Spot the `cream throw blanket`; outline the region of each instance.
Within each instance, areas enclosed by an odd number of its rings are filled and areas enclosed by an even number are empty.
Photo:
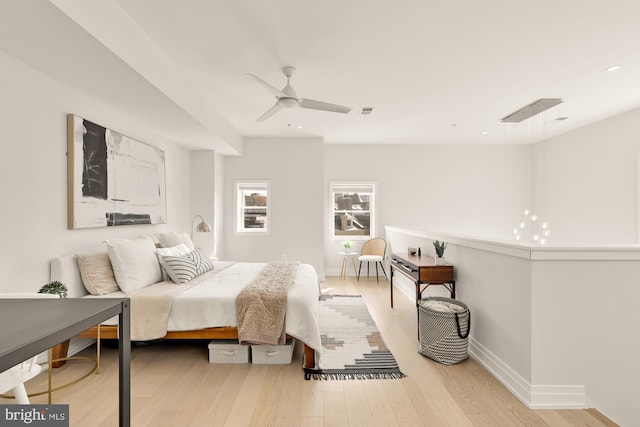
[[[131,296],[131,340],[138,341],[142,341],[163,338],[167,333],[167,325],[173,301],[178,294],[188,289],[194,285],[178,285],[172,282],[165,281],[140,289]]]
[[[286,343],[285,324],[285,317],[288,292],[292,285],[298,268],[299,262],[274,261],[267,264],[254,280],[247,285],[239,294],[236,299],[236,314],[238,329],[238,339],[241,344],[258,344],[277,345]]]

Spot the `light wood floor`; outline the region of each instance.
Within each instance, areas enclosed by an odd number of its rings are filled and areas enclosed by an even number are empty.
[[[451,366],[444,366],[417,354],[415,306],[405,297],[397,294],[394,309],[389,308],[388,281],[376,283],[375,278],[358,281],[333,277],[322,283],[322,288],[333,288],[326,293],[363,295],[387,345],[395,356],[407,378],[392,380],[305,381],[300,361],[302,348],[297,347],[293,364],[284,366],[222,365],[208,364],[207,341],[162,342],[132,347],[131,384],[132,426],[386,426],[616,426],[596,410],[529,410],[473,359]],[[77,384],[54,394],[54,403],[70,403],[70,426],[116,426],[118,417],[117,394],[118,369],[117,348],[103,348],[101,375],[93,375]],[[81,362],[71,362],[54,372],[54,383],[76,376],[86,365]],[[40,375],[26,385],[29,392],[46,386],[46,375]],[[46,403],[46,396],[31,398],[31,403]],[[93,346],[82,353],[95,351]],[[12,403],[1,398],[0,403]]]

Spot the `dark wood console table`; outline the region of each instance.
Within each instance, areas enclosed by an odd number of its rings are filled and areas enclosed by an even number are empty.
[[[411,255],[407,253],[393,253],[391,257],[390,290],[390,297],[391,307],[393,307],[393,282],[394,272],[400,273],[414,282],[416,289],[416,308],[424,291],[428,286],[435,285],[442,285],[450,292],[451,298],[455,298],[455,290],[454,271],[452,265],[436,265],[434,258],[426,256]]]
[[[4,371],[100,323],[116,315],[119,317],[119,426],[128,427],[130,423],[130,303],[128,298],[99,299],[77,298],[66,298],[64,299],[0,299],[0,324],[3,328],[0,338],[0,372]]]

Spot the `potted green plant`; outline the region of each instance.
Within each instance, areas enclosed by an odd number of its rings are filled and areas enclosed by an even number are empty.
[[[436,265],[443,265],[445,264],[444,253],[446,249],[447,245],[447,242],[441,242],[437,240],[433,242],[436,254],[436,258],[435,259]]]
[[[345,253],[346,252],[351,252],[351,242],[349,240],[345,240],[343,244]]]
[[[57,294],[61,298],[65,298],[67,295],[67,289],[66,285],[58,281],[53,281],[42,286],[38,292],[39,293]]]

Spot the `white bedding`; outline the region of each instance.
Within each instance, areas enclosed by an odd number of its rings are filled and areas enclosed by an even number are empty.
[[[174,285],[186,288],[174,299],[168,323],[168,331],[189,331],[212,327],[237,326],[235,312],[235,299],[238,294],[266,265],[262,263],[221,262],[217,260],[214,270],[196,278],[184,285]],[[287,334],[300,340],[318,352],[322,349],[318,324],[318,305],[319,291],[317,274],[311,265],[301,264],[298,269],[294,283],[289,292],[288,297],[285,322],[285,330]],[[52,280],[58,280],[68,284],[75,278],[72,270],[74,265],[64,260],[57,259],[52,262]],[[86,295],[85,298],[127,297],[123,292],[119,291],[105,295]],[[117,324],[117,318],[113,318],[108,324]],[[61,267],[56,269],[54,261]],[[54,275],[63,276],[53,279]]]

